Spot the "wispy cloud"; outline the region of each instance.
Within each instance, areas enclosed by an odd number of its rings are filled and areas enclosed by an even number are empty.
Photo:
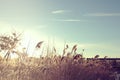
[[[76,19],[65,19],[67,20],[62,20],[60,21],[72,22],[77,22],[82,20]]]
[[[58,19],[60,20],[55,20],[58,21],[69,22],[80,22],[85,20],[75,19]]]
[[[56,10],[51,12],[53,13],[51,14],[61,14],[67,12],[67,10]]]
[[[120,13],[91,13],[84,15],[87,16],[96,16],[101,17],[104,16],[102,17],[107,16],[120,16]]]

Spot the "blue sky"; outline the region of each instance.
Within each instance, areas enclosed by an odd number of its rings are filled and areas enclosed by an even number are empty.
[[[50,39],[55,38],[55,45],[59,47],[64,47],[61,45],[64,45],[64,41],[71,46],[75,45],[73,44],[78,44],[79,48],[80,48],[79,53],[84,47],[85,51],[85,56],[87,57],[91,57],[97,54],[98,54],[103,57],[103,56],[116,57],[120,57],[120,29],[120,0],[69,0],[0,0],[0,31],[1,33],[9,31],[13,29],[14,27],[14,29],[26,32],[31,36],[35,37],[40,40],[43,38],[48,39],[49,37],[52,38]]]

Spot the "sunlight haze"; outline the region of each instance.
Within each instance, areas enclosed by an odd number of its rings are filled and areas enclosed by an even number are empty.
[[[65,43],[69,45],[71,49],[75,44],[77,44],[79,48],[77,52],[80,53],[82,52],[82,49],[85,49],[84,56],[87,57],[92,57],[98,54],[101,57],[107,56],[110,57],[120,57],[120,5],[120,0],[68,0],[0,0],[0,34],[8,33],[11,32],[15,30],[19,32],[23,33],[22,44],[24,47],[28,48],[28,43],[29,45],[29,54],[32,55],[33,53],[39,56],[39,52],[35,52],[34,49],[35,45],[40,41],[44,41],[45,42],[43,46],[47,45],[49,41],[50,42],[49,44],[56,47],[57,50],[59,54],[61,54]]]

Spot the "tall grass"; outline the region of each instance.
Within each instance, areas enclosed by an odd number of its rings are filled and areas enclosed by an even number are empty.
[[[26,62],[19,62],[16,58],[16,60],[3,61],[0,62],[0,80],[114,80],[114,77],[110,76],[112,75],[112,70],[111,64],[105,61],[100,61],[96,59],[94,60],[89,60],[89,61],[84,58],[78,57],[78,58],[66,56],[62,57],[63,56],[53,56],[55,57],[50,57],[32,58],[32,57],[27,59]]]
[[[52,54],[56,54],[56,49],[54,46],[52,49],[53,51],[50,50],[48,44],[46,51],[47,49],[47,56],[38,58],[32,57],[27,57],[27,55],[23,54],[28,52],[26,51],[27,52],[24,51],[22,52],[14,50],[16,47],[19,41],[18,36],[17,38],[15,33],[13,33],[12,36],[1,36],[0,39],[1,37],[0,49],[5,50],[5,51],[8,50],[8,51],[5,56],[5,59],[0,58],[0,80],[114,80],[113,72],[111,64],[105,60],[103,61],[98,60],[99,56],[100,55],[96,55],[93,60],[86,60],[83,56],[84,48],[82,54],[77,54],[77,45],[75,45],[73,46],[71,51],[69,52],[67,52],[69,46],[67,45],[66,44],[63,50],[63,56],[55,55]],[[17,59],[9,59],[10,52],[11,53],[15,53],[20,57]],[[39,49],[41,46],[43,42],[44,41],[42,41],[38,43],[35,48]],[[8,44],[11,45],[9,48]],[[6,58],[7,60],[7,61],[5,60]]]

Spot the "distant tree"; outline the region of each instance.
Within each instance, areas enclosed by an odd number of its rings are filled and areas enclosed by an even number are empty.
[[[99,58],[99,55],[97,55],[94,57],[95,59]]]
[[[1,35],[0,36],[0,51],[2,51],[6,52],[4,58],[4,59],[8,60],[8,59],[10,55],[10,53],[14,53],[15,48],[16,49],[18,42],[19,44],[21,34],[19,34],[15,32],[14,32],[10,35],[5,35],[7,34]]]

